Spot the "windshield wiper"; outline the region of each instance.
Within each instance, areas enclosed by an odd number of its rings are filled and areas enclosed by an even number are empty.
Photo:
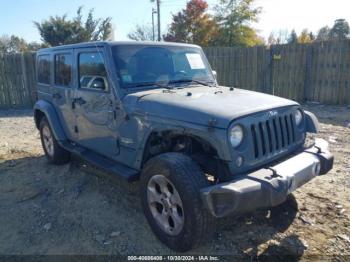
[[[175,87],[167,85],[167,84],[186,83],[196,83],[205,86],[211,87],[215,86],[212,84],[215,82],[211,81],[206,82],[202,81],[193,79],[178,79],[180,80],[175,80],[169,81],[166,85],[164,82],[164,84],[153,82],[142,82],[128,85],[127,88],[133,88],[151,86],[156,86],[161,88],[168,89],[170,90],[175,88]]]
[[[199,80],[191,79],[182,79],[178,80],[171,81],[168,83],[196,83],[204,86],[213,87],[213,83],[215,83],[211,81],[209,82],[204,82]]]
[[[161,83],[149,82],[140,82],[142,83],[138,83],[128,86],[128,88],[142,87],[151,86],[156,86],[162,88],[168,89],[172,89],[172,87],[165,85],[159,84]]]

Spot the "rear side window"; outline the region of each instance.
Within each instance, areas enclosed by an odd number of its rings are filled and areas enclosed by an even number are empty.
[[[80,87],[87,89],[101,91],[106,91],[108,88],[107,74],[105,68],[103,56],[101,52],[89,52],[87,53],[81,53],[79,56],[79,73]]]
[[[50,84],[50,56],[48,55],[40,55],[38,58],[38,82],[44,84]]]
[[[72,55],[68,54],[59,54],[55,55],[55,83],[56,85],[68,87],[71,86],[71,81],[72,61]]]

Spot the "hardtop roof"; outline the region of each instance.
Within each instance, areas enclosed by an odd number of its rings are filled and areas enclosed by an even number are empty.
[[[91,48],[98,47],[112,46],[125,45],[156,46],[177,46],[192,47],[201,48],[197,45],[181,43],[167,42],[161,42],[141,41],[99,41],[95,42],[88,42],[59,46],[41,49],[38,51],[39,53],[44,52],[50,52],[68,49],[88,48],[93,47]]]

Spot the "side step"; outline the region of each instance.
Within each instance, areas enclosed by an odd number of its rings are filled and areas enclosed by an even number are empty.
[[[74,145],[67,141],[60,144],[73,154],[85,160],[94,166],[100,169],[124,179],[128,182],[133,182],[139,180],[140,175],[138,171],[134,169],[128,167],[124,165],[108,159],[104,157],[97,153],[95,153],[90,150],[77,145]]]

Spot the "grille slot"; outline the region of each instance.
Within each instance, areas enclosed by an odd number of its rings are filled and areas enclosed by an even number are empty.
[[[294,129],[295,131],[294,124],[293,119],[294,121],[293,115],[290,115],[290,122],[292,133],[292,141],[295,142],[295,136]]]
[[[272,153],[273,147],[272,135],[271,132],[270,125],[269,121],[266,121],[267,132],[268,136],[269,144],[268,142],[269,146],[270,153]]]
[[[269,154],[273,154],[277,151],[287,147],[295,143],[295,129],[294,118],[292,114],[280,116],[268,120],[259,122],[251,125],[251,131],[254,148],[254,154],[255,158],[263,157]]]
[[[278,118],[280,130],[281,131],[282,143],[282,148],[286,147],[285,146],[285,141],[286,143],[285,138],[286,138],[285,135],[286,132],[284,128],[282,117],[280,117]]]
[[[260,139],[261,137],[262,152],[264,156],[266,153],[266,146],[265,135],[265,131],[263,127],[263,123],[259,123]]]
[[[279,135],[276,122],[276,119],[273,119],[273,123],[275,135],[276,146],[275,150],[278,150],[279,149],[281,144],[280,139],[281,136]]]
[[[255,125],[252,125],[251,128],[252,135],[254,147],[255,157],[256,159],[259,155],[259,151],[257,141],[257,137],[255,127]]]

